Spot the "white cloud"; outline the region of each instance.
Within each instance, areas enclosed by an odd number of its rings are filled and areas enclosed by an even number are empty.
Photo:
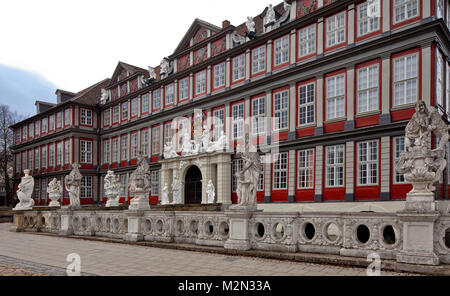
[[[0,26],[2,33],[0,51],[0,63],[37,72],[41,74],[60,88],[72,91],[78,91],[107,77],[111,76],[119,60],[145,68],[149,65],[157,66],[163,57],[171,54],[195,18],[199,18],[221,27],[223,20],[228,19],[235,26],[245,22],[247,15],[258,15],[270,2],[258,0],[230,0],[226,1],[212,0],[176,0],[168,1],[130,0],[124,1],[120,0],[14,0],[0,3]]]

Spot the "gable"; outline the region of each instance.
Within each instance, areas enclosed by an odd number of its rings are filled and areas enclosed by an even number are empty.
[[[121,81],[122,81],[128,77],[131,76],[137,72],[144,74],[146,73],[146,70],[138,67],[127,64],[123,62],[119,62],[111,78],[110,82],[110,86],[111,86]]]
[[[194,45],[199,43],[203,41],[209,37],[221,31],[221,28],[196,18],[178,45],[173,54],[176,54],[185,50],[191,47],[191,39],[193,39]]]

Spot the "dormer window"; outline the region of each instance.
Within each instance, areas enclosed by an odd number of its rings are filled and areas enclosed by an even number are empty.
[[[47,118],[43,118],[41,124],[42,122],[42,131],[40,132],[44,133],[47,133],[48,131],[48,122]]]

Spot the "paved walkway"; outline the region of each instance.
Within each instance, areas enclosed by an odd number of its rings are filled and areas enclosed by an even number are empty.
[[[81,240],[24,233],[8,232],[13,224],[3,223],[0,227],[0,264],[16,267],[40,273],[52,275],[62,275],[69,264],[66,260],[68,254],[75,253],[81,255],[81,271],[83,275],[91,275],[114,276],[118,275],[147,276],[267,276],[277,275],[284,276],[317,276],[321,275],[332,276],[366,276],[366,269],[291,262],[255,258],[239,257],[233,257],[221,255],[177,250],[173,250],[113,243]],[[397,273],[382,271],[381,275],[406,275]],[[0,276],[3,272],[0,266]]]

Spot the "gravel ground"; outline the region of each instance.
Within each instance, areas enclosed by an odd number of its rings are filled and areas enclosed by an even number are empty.
[[[50,276],[47,274],[45,274],[29,270],[24,269],[9,265],[6,265],[0,264],[0,276]]]

